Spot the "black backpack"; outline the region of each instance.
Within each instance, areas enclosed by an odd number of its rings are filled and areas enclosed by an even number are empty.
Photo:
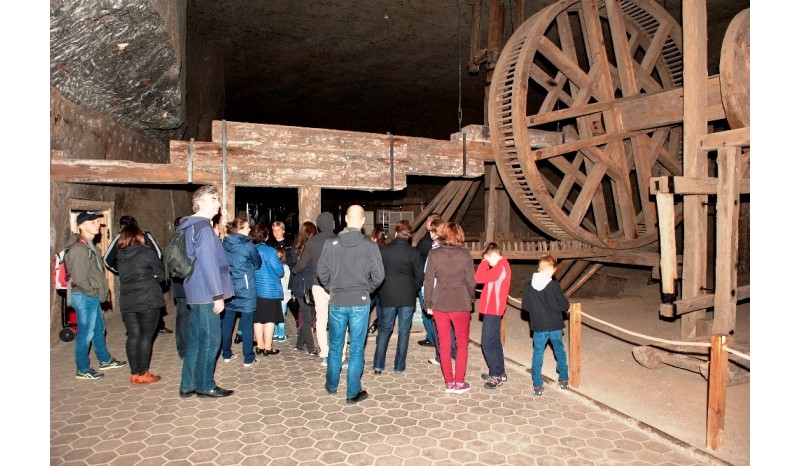
[[[194,261],[188,257],[186,248],[185,229],[176,230],[171,239],[166,252],[166,271],[171,278],[188,279],[192,274],[194,265]],[[192,226],[192,240],[194,243],[194,226]]]

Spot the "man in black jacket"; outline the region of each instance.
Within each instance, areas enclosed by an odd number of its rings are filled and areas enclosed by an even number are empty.
[[[323,366],[327,365],[329,350],[327,324],[328,326],[328,314],[329,294],[321,285],[317,279],[317,266],[326,240],[335,237],[335,221],[333,215],[328,212],[322,212],[317,216],[316,225],[319,233],[308,239],[302,254],[296,265],[291,270],[296,275],[301,275],[309,262],[311,263],[314,282],[311,288],[314,300],[314,307],[316,314],[317,345],[319,346],[319,355]],[[305,284],[306,290],[309,284]]]
[[[419,291],[423,284],[424,276],[422,259],[416,252],[409,242],[412,232],[409,220],[401,220],[395,224],[395,238],[380,249],[385,275],[384,284],[377,290],[382,308],[382,312],[373,363],[374,374],[381,374],[385,367],[386,352],[389,340],[394,328],[396,318],[398,323],[398,337],[393,369],[395,373],[405,372],[407,351],[415,304]]]
[[[350,360],[347,372],[347,404],[357,403],[367,398],[367,392],[361,389],[361,380],[364,364],[364,351],[370,311],[370,294],[378,288],[384,279],[384,269],[378,245],[366,238],[361,231],[364,223],[364,211],[361,206],[353,205],[348,208],[346,216],[347,227],[335,237],[326,241],[319,260],[316,273],[320,283],[330,290],[330,331],[331,343],[326,375],[325,390],[331,394],[336,393],[339,383],[341,368],[341,359],[344,352],[345,332],[349,327],[350,337]]]

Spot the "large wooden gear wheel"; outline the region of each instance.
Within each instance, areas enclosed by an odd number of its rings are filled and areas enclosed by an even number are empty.
[[[680,118],[662,116],[675,114],[674,105],[681,105],[680,97],[664,91],[682,87],[682,42],[680,25],[662,8],[651,0],[562,0],[534,14],[515,31],[500,55],[491,84],[489,100],[489,126],[498,171],[511,197],[524,215],[546,234],[560,240],[578,240],[594,246],[618,249],[638,248],[658,240],[656,201],[649,195],[649,181],[652,176],[682,175]],[[537,135],[548,134],[548,144],[538,144]],[[672,112],[660,111],[660,105],[669,105]]]

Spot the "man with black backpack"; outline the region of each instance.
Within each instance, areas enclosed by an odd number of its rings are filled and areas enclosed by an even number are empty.
[[[195,394],[199,397],[226,397],[232,394],[233,390],[224,389],[216,385],[214,378],[214,370],[221,343],[221,328],[220,315],[225,308],[224,300],[234,295],[230,269],[221,241],[212,227],[211,220],[219,211],[221,204],[216,186],[204,185],[197,189],[193,195],[192,200],[194,215],[183,218],[176,229],[185,232],[186,255],[193,263],[191,274],[186,277],[183,284],[187,303],[190,308],[189,332],[182,371],[179,396],[185,398]]]
[[[80,379],[93,380],[100,379],[103,375],[90,367],[89,351],[92,346],[99,363],[99,369],[103,371],[126,366],[126,362],[117,360],[111,356],[106,346],[105,323],[101,303],[107,301],[109,296],[109,286],[104,274],[99,252],[94,243],[94,238],[100,233],[102,213],[88,211],[77,214],[77,222],[79,233],[78,240],[68,247],[65,256],[65,263],[74,287],[71,292],[71,303],[77,318],[77,332],[75,344],[76,378]]]

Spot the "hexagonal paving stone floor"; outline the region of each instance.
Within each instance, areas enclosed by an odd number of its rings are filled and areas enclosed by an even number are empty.
[[[52,465],[106,464],[117,465],[202,464],[227,465],[427,465],[508,464],[512,465],[649,464],[695,465],[716,463],[715,459],[685,445],[672,442],[611,411],[602,409],[573,391],[559,389],[549,380],[543,397],[533,397],[529,373],[517,366],[507,366],[509,380],[495,391],[484,388],[478,375],[486,368],[478,343],[470,343],[467,378],[473,388],[463,395],[446,394],[439,367],[426,362],[434,352],[415,343],[423,337],[423,328],[415,324],[412,331],[406,371],[398,375],[391,370],[397,339],[393,335],[387,354],[388,371],[376,376],[371,368],[376,335],[369,335],[362,383],[370,398],[355,405],[345,404],[346,377],[343,371],[338,394],[330,395],[324,390],[325,367],[306,353],[293,351],[295,321],[287,317],[288,341],[274,344],[282,353],[259,358],[258,363],[247,369],[238,358],[226,364],[219,358],[215,377],[219,386],[236,390],[233,396],[220,399],[178,398],[181,364],[176,351],[174,334],[159,334],[155,341],[151,370],[163,379],[148,386],[130,386],[128,368],[109,370],[101,380],[76,380],[73,343],[58,342],[50,351],[50,456]],[[118,312],[106,312],[109,351],[118,359],[126,359],[124,347],[125,331]],[[91,353],[92,366],[97,367],[96,357]]]

